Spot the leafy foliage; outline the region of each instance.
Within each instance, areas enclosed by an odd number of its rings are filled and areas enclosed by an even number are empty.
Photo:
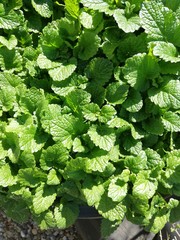
[[[106,236],[120,224],[124,217],[136,224],[142,225],[146,230],[156,233],[162,229],[166,222],[179,219],[180,171],[180,144],[179,140],[180,124],[180,20],[180,4],[178,0],[154,0],[150,1],[138,0],[119,1],[105,0],[71,0],[57,1],[53,0],[7,1],[2,0],[0,4],[0,160],[0,207],[11,217],[18,221],[26,221],[30,214],[43,230],[52,227],[65,228],[73,224],[79,213],[79,205],[94,206],[102,217],[102,236]]]

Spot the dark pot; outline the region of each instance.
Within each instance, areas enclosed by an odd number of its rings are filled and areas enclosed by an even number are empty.
[[[77,230],[82,239],[83,240],[103,240],[101,236],[101,222],[102,218],[99,214],[95,208],[87,206],[83,206],[81,207],[80,208],[80,213],[78,219],[75,224]],[[140,226],[133,224],[125,219],[124,220],[116,230],[116,231],[111,234],[108,238],[107,240],[139,240],[137,239],[141,240],[143,235],[143,239],[150,240],[154,238],[155,234],[145,232]]]

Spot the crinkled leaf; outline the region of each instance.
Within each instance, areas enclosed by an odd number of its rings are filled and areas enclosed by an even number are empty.
[[[132,112],[137,112],[141,109],[143,105],[143,101],[140,93],[137,91],[133,89],[131,89],[128,94],[128,96],[126,100],[125,101],[124,103],[123,101],[123,106],[127,111]]]
[[[162,108],[168,108],[179,109],[180,105],[180,84],[179,80],[165,80],[161,85],[159,88],[153,88],[149,89],[148,94],[150,98],[151,101]]]
[[[88,136],[89,134],[90,138],[94,144],[104,150],[105,150],[109,151],[114,145],[116,140],[116,136],[114,130],[105,126],[99,126],[93,125],[89,128],[88,132]]]
[[[48,174],[47,177],[47,185],[59,185],[60,183],[60,178],[58,177],[55,169],[51,169]]]
[[[143,33],[141,34],[136,36],[135,34],[130,34],[123,39],[118,43],[117,56],[117,57],[120,62],[124,62],[127,58],[131,57],[136,54],[141,53],[143,53],[147,51],[146,35]],[[127,50],[128,48],[128,52]]]
[[[124,76],[127,81],[135,90],[142,91],[146,89],[148,85],[149,80],[157,77],[159,73],[159,67],[157,62],[155,58],[151,56],[144,53],[140,54],[137,54],[130,58],[128,58],[123,69]]]
[[[60,66],[49,70],[48,72],[51,78],[55,81],[61,81],[66,79],[67,78],[72,75],[72,74],[75,70],[77,66],[77,62],[75,58],[70,59],[67,63],[62,63]]]
[[[5,29],[13,29],[17,28],[20,24],[20,19],[21,19],[20,17],[22,16],[18,16],[18,14],[14,11],[13,10],[11,11],[6,15],[5,14],[0,16],[0,28]]]
[[[100,43],[101,39],[92,31],[84,30],[80,36],[78,40],[78,42],[74,49],[74,55],[83,60],[87,60],[94,56],[97,52],[100,45]]]
[[[41,171],[40,169],[36,168],[23,168],[25,169],[20,169],[18,173],[18,180],[22,186],[24,186],[33,187],[31,188],[38,186],[39,182],[47,180],[46,179],[46,174]]]
[[[98,29],[98,31],[102,29],[103,23],[103,17],[102,13],[101,13],[97,11],[91,11],[87,12],[83,11],[82,13],[81,11],[79,18],[81,23],[85,28],[90,29],[95,29],[97,31]]]
[[[89,178],[86,178],[82,186],[82,189],[81,189],[84,196],[89,206],[94,206],[94,204],[100,201],[101,197],[102,196],[104,192],[104,188],[102,184],[101,183],[101,182],[96,181],[91,177],[87,177]]]
[[[12,73],[14,72],[18,72],[22,71],[22,62],[23,60],[21,54],[17,51],[19,50],[15,49],[9,50],[9,49],[5,47],[1,47],[0,50],[0,63],[1,67],[0,67],[3,71],[6,70]]]
[[[79,112],[83,111],[80,109],[85,105],[89,103],[91,99],[91,95],[85,91],[80,89],[75,89],[77,90],[72,91],[67,95],[65,99],[66,99],[66,101],[67,105],[71,108],[73,112]]]
[[[128,189],[128,184],[117,178],[114,178],[110,183],[108,189],[108,197],[112,198],[112,200],[116,202],[120,202],[126,197]]]
[[[164,131],[164,127],[162,123],[161,119],[157,118],[150,118],[146,120],[143,123],[143,128],[149,133],[157,135],[162,135]]]
[[[50,123],[50,132],[53,137],[54,140],[57,141],[61,141],[65,147],[69,148],[71,147],[73,142],[73,138],[74,138],[84,130],[84,125],[82,121],[72,115],[65,114],[58,118],[53,119]]]
[[[60,203],[59,207],[55,207],[54,212],[54,216],[57,223],[57,227],[61,229],[67,228],[74,224],[74,223],[78,216],[79,212],[79,208],[77,204],[72,202],[63,202],[61,203]]]
[[[132,195],[141,199],[148,199],[152,198],[155,193],[157,189],[157,182],[149,180],[146,176],[144,173],[145,172],[139,172],[141,173],[137,174],[136,179],[134,183],[133,190]]]
[[[109,197],[107,196],[106,191],[102,196],[100,201],[95,205],[98,211],[105,219],[109,219],[111,221],[119,221],[123,220],[126,210],[126,206],[121,203],[115,202]]]
[[[178,35],[180,31],[179,25],[179,21],[175,14],[169,9],[164,6],[162,2],[158,2],[154,0],[152,1],[144,2],[142,8],[140,12],[141,23],[146,32],[152,40],[163,40],[171,42],[178,46],[180,44]]]
[[[3,36],[0,36],[0,43],[5,46],[10,50],[11,50],[16,47],[16,46],[18,42],[16,37],[14,36],[16,35],[10,35],[9,39],[7,39]]]
[[[132,16],[128,18],[125,15],[123,10],[121,9],[116,9],[114,12],[113,17],[114,17],[116,22],[117,22],[119,28],[123,30],[123,31],[127,33],[136,31],[137,30],[140,28],[140,19],[138,15]]]
[[[43,149],[40,159],[40,165],[43,170],[49,170],[53,168],[57,168],[58,169],[59,167],[64,165],[67,161],[69,157],[69,154],[67,150],[63,145],[61,142],[59,142],[55,144],[51,146],[50,145],[47,149]]]
[[[128,151],[133,154],[138,155],[142,150],[142,142],[134,139],[131,137],[129,137],[125,139],[123,145],[124,149]]]
[[[153,47],[153,54],[156,56],[160,57],[162,59],[166,62],[170,62],[175,63],[180,62],[180,56],[178,56],[178,53],[176,48],[172,43],[162,42],[158,42],[155,45],[154,49]]]
[[[112,1],[110,0],[95,0],[97,1],[91,0],[81,0],[80,2],[86,7],[91,8],[89,9],[97,10],[101,12],[105,12],[107,14],[111,14],[113,13],[112,6],[113,8]]]
[[[100,122],[104,122],[105,123],[112,119],[116,113],[116,111],[114,107],[110,105],[104,105],[101,109],[99,117],[98,115],[98,119]]]
[[[168,131],[175,132],[179,132],[180,130],[180,116],[177,114],[173,112],[169,111],[167,113],[166,111],[162,117],[162,122],[164,126],[164,128]]]
[[[96,121],[98,117],[100,114],[100,109],[98,105],[94,103],[90,103],[88,104],[83,106],[82,110],[83,114],[83,117],[88,120],[92,121]]]
[[[37,12],[43,17],[48,18],[50,18],[53,12],[53,4],[52,0],[31,0],[32,5]]]
[[[138,156],[132,156],[134,155],[128,156],[125,158],[125,166],[128,167],[129,170],[135,173],[137,173],[142,170],[147,168],[147,157],[144,151],[141,151]]]
[[[36,214],[39,214],[45,211],[50,208],[51,204],[52,205],[56,198],[56,193],[55,188],[51,187],[48,187],[43,183],[42,182],[40,186],[36,188],[35,196],[33,198],[33,209]]]
[[[114,104],[114,105],[118,104],[122,104],[126,99],[128,94],[129,86],[126,84],[119,82],[115,82],[110,84],[109,84],[107,88],[106,89],[106,98],[108,102]]]
[[[77,18],[78,18],[79,14],[79,0],[66,0],[64,1],[65,3],[65,7],[67,11],[72,17]]]
[[[12,173],[11,168],[9,164],[6,164],[0,167],[0,184],[2,187],[6,187],[11,186],[15,184],[16,184],[16,177],[12,175]]]
[[[111,76],[112,76],[113,66],[112,62],[107,59],[103,58],[93,58],[88,65],[85,70],[85,73],[87,77],[91,79],[99,85],[103,85],[110,80]]]

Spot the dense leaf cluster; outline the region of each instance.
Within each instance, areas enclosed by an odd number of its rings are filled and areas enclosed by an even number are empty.
[[[180,0],[154,0],[150,1],[136,0],[30,0],[1,0],[0,7],[0,200],[0,206],[11,217],[18,221],[24,221],[31,215],[43,229],[51,227],[65,228],[73,224],[78,216],[79,205],[94,206],[103,217],[102,232],[104,236],[109,234],[122,220],[126,216],[128,220],[145,227],[147,231],[158,232],[169,221],[178,221],[180,188],[180,144],[178,134],[180,130],[180,37]]]

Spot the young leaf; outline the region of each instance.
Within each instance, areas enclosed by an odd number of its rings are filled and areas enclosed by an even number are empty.
[[[140,19],[138,15],[129,17],[129,18],[126,17],[123,10],[121,9],[116,9],[114,12],[113,17],[114,17],[116,22],[117,22],[119,28],[123,30],[123,31],[127,33],[136,31],[137,30],[140,28]]]
[[[83,106],[82,110],[83,114],[83,117],[88,120],[92,121],[96,121],[98,117],[100,114],[100,109],[98,105],[94,103],[90,103],[88,104]]]
[[[107,14],[111,14],[113,13],[112,6],[113,8],[112,1],[110,0],[95,0],[97,1],[91,0],[81,0],[80,2],[86,7],[87,7],[94,10],[98,10],[100,12],[105,12]]]
[[[67,11],[72,17],[77,18],[78,18],[79,14],[79,0],[66,0],[64,1],[65,3],[65,7]]]

